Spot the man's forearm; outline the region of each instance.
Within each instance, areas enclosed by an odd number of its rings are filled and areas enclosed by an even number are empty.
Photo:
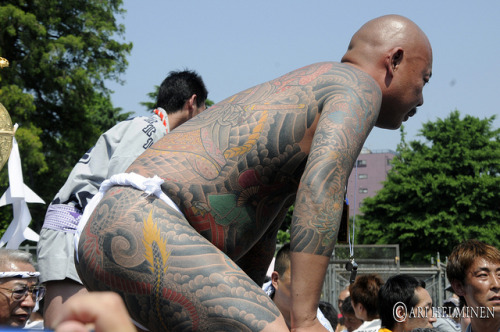
[[[330,257],[296,252],[291,252],[291,259],[292,301],[291,318],[292,328],[301,328],[311,326],[318,323],[316,317],[318,304],[321,294],[325,274],[329,261]]]

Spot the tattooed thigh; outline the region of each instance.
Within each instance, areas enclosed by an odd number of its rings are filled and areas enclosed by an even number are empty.
[[[232,261],[221,251],[195,231],[182,215],[160,200],[146,196],[133,188],[113,189],[98,206],[82,234],[79,249],[78,271],[85,285],[91,290],[110,290],[119,293],[125,301],[132,318],[153,331],[225,331],[260,331],[277,319],[280,313],[268,296]]]

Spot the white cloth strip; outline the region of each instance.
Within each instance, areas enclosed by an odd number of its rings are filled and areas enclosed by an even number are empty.
[[[0,278],[31,278],[40,276],[40,274],[39,272],[19,271],[13,271],[9,272],[0,272]]]
[[[122,173],[113,175],[110,179],[106,180],[102,183],[98,193],[97,193],[87,205],[78,225],[75,235],[75,256],[77,261],[79,261],[78,252],[78,245],[81,234],[90,216],[107,191],[112,187],[116,185],[125,186],[130,186],[143,191],[149,195],[154,195],[160,199],[180,213],[182,213],[176,204],[166,195],[165,195],[161,189],[161,185],[164,181],[159,177],[155,175],[153,178],[147,178],[141,175],[131,172],[133,173]]]

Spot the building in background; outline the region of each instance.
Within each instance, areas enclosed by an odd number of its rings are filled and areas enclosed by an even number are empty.
[[[371,197],[375,195],[377,191],[383,187],[382,182],[386,179],[388,171],[392,168],[391,161],[396,156],[396,152],[392,150],[377,150],[371,151],[365,148],[363,148],[356,162],[348,180],[347,195],[349,206],[349,217],[353,217],[355,215],[360,213],[359,209],[362,204],[362,201],[367,197]]]

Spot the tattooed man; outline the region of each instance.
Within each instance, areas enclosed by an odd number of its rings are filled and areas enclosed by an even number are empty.
[[[289,206],[295,204],[291,230],[292,282],[291,326],[293,331],[325,331],[315,317],[323,279],[333,249],[342,212],[346,182],[364,142],[373,126],[396,129],[423,104],[422,89],[432,74],[432,51],[428,39],[416,24],[402,16],[388,15],[369,21],[355,33],[341,62],[327,62],[312,64],[227,98],[179,127],[143,153],[127,170],[128,175],[113,180],[108,191],[101,189],[103,195],[82,231],[77,252],[79,260],[77,267],[81,279],[90,290],[113,290],[122,296],[132,317],[152,331],[288,331],[285,321],[272,301],[260,288],[274,252],[277,231]]]

